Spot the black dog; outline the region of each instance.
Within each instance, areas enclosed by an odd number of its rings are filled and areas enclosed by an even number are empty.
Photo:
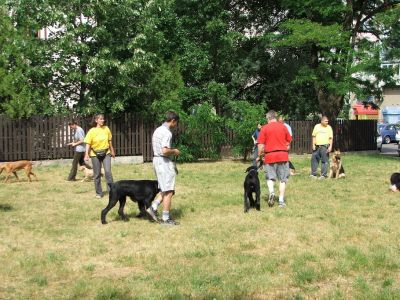
[[[120,216],[124,221],[128,221],[127,217],[123,212],[126,201],[126,196],[130,197],[132,201],[137,202],[140,212],[137,217],[145,218],[147,215],[146,210],[151,204],[155,197],[159,191],[158,182],[157,180],[122,180],[111,184],[110,189],[109,198],[109,202],[106,208],[103,209],[101,213],[101,220],[102,224],[107,224],[106,219],[107,214],[116,204],[119,201],[120,204],[118,212]]]
[[[260,210],[260,182],[258,176],[258,168],[255,166],[251,166],[245,170],[249,174],[247,174],[244,181],[244,210],[245,214],[250,208],[254,208],[254,207],[258,210]],[[254,201],[253,194],[254,193],[255,193],[255,197],[256,199]]]
[[[390,178],[390,182],[391,186],[390,185],[390,190],[394,192],[398,192],[400,189],[400,173],[393,173]]]

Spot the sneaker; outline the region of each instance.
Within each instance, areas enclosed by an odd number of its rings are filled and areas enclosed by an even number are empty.
[[[279,203],[279,208],[285,208],[286,206],[287,205],[283,202],[281,203]]]
[[[312,173],[309,177],[313,179],[317,179],[318,177],[316,175],[312,175]]]
[[[95,198],[101,199],[99,198],[102,198],[102,195],[97,194],[96,193]]]
[[[268,206],[272,207],[274,205],[274,201],[275,195],[274,193],[270,193],[269,195],[268,202]]]
[[[160,224],[165,225],[171,226],[175,225],[179,225],[180,223],[171,219],[167,219],[169,220],[161,220]]]
[[[151,219],[152,220],[156,222],[160,222],[159,221],[157,217],[157,211],[153,209],[153,207],[151,206],[147,208],[146,211],[146,212]]]

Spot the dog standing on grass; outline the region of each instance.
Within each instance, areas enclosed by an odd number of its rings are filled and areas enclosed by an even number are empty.
[[[119,200],[119,207],[118,214],[124,221],[128,221],[128,217],[124,213],[124,207],[126,203],[126,196],[130,197],[132,201],[137,202],[140,212],[137,216],[139,218],[147,218],[146,210],[151,204],[155,197],[160,191],[157,180],[123,180],[112,183],[109,194],[109,202],[107,206],[102,210],[101,215],[101,224],[107,224],[106,219],[107,214],[116,204]]]
[[[20,160],[22,161],[8,162],[7,162],[0,164],[0,174],[5,170],[7,174],[5,178],[4,183],[7,183],[11,174],[15,174],[14,175],[17,179],[19,182],[19,178],[16,171],[24,169],[28,178],[29,183],[30,182],[32,181],[30,176],[32,175],[34,176],[36,180],[38,180],[36,176],[32,171],[33,164],[31,161],[25,160]]]
[[[335,150],[333,153],[330,164],[330,167],[329,178],[336,178],[336,179],[345,177],[345,172],[343,167],[341,158],[341,154],[340,150]]]
[[[259,212],[260,208],[260,183],[258,175],[258,167],[256,166],[250,166],[245,171],[247,174],[244,181],[244,212],[246,213],[251,208],[256,208]],[[255,198],[254,200],[253,194],[255,194]]]

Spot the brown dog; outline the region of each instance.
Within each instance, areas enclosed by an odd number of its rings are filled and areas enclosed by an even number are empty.
[[[34,176],[36,180],[38,180],[36,176],[32,171],[33,163],[30,161],[26,160],[23,160],[19,161],[2,163],[0,166],[0,174],[5,170],[7,174],[4,183],[8,182],[9,178],[12,172],[19,182],[19,178],[16,172],[21,169],[25,169],[29,182],[31,182],[32,181],[30,175]]]
[[[79,166],[78,169],[79,171],[83,171],[84,175],[84,177],[81,181],[81,182],[88,181],[93,179],[93,171],[92,169],[88,169],[86,166],[82,165],[83,166]],[[101,168],[101,176],[104,176],[105,173],[104,168]]]
[[[329,178],[336,178],[336,179],[340,178],[345,177],[345,172],[343,167],[341,158],[341,154],[340,150],[335,150],[332,155],[330,166]]]

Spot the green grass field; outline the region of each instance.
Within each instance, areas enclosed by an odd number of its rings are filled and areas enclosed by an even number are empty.
[[[262,184],[262,210],[243,214],[243,181],[248,163],[237,161],[207,162],[179,165],[176,194],[173,200],[173,217],[181,222],[181,226],[167,227],[134,218],[138,211],[136,203],[128,201],[125,211],[130,217],[130,222],[123,222],[117,217],[117,206],[107,215],[108,225],[100,224],[100,212],[107,204],[109,198],[96,199],[92,182],[63,182],[69,171],[70,165],[42,166],[34,168],[40,181],[29,183],[20,171],[21,182],[0,183],[0,299],[400,299],[400,193],[388,192],[390,174],[398,170],[398,158],[371,154],[367,155],[345,154],[343,160],[347,178],[339,180],[313,180],[308,178],[310,156],[293,156],[292,160],[297,168],[298,175],[291,177],[287,190],[287,205],[286,209],[269,208],[264,201],[267,191],[263,173],[259,173]],[[113,168],[114,180],[129,179],[154,179],[152,164],[127,165],[115,164]]]

